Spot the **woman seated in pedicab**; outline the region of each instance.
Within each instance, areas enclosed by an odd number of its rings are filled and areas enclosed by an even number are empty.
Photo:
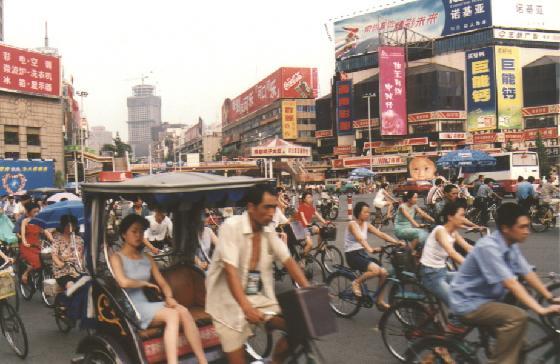
[[[168,364],[174,364],[178,362],[177,344],[179,335],[179,329],[181,324],[186,337],[199,363],[207,364],[198,330],[194,320],[187,308],[179,304],[173,297],[171,288],[162,275],[152,257],[143,253],[144,243],[144,232],[148,225],[147,219],[134,213],[125,217],[119,225],[119,234],[123,242],[121,250],[111,256],[110,261],[117,282],[121,288],[125,289],[140,315],[142,329],[155,324],[164,323],[165,327],[163,339]],[[153,290],[163,295],[164,302],[150,302],[143,289]],[[150,283],[150,277],[157,283]]]

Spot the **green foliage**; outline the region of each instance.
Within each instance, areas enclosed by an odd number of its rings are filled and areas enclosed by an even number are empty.
[[[132,149],[130,145],[123,142],[120,137],[118,132],[116,136],[113,140],[113,144],[105,144],[101,149],[101,151],[107,151],[111,152],[117,157],[124,157],[126,153],[127,152],[128,152],[130,157],[132,150]]]
[[[543,140],[542,140],[540,132],[536,134],[538,135],[537,136],[535,144],[536,144],[537,152],[539,160],[539,166],[540,172],[539,176],[544,176],[548,174],[550,168],[548,158],[546,152],[546,147],[544,144]]]
[[[65,184],[65,179],[64,175],[62,171],[59,170],[55,172],[55,186],[58,188],[63,188]]]

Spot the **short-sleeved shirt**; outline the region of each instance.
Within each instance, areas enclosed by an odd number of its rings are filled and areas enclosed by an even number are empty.
[[[297,217],[296,219],[301,223],[301,225],[305,227],[304,223],[301,218],[302,211],[309,225],[312,221],[314,214],[315,216],[316,209],[312,206],[305,203],[301,203],[298,208]]]
[[[487,198],[491,196],[493,192],[492,188],[488,185],[486,184],[482,184],[478,189],[477,193],[477,197],[480,197]]]
[[[545,182],[542,187],[541,192],[541,196],[544,202],[549,202],[555,197],[555,193],[559,192],[558,191],[558,187],[554,186],[553,184],[549,182]]]
[[[81,266],[83,271],[84,264],[83,260],[84,246],[84,240],[79,236],[75,234],[75,247],[71,240],[66,240],[61,233],[55,233],[53,235],[52,254],[58,256],[64,263],[72,263],[77,269]],[[73,269],[71,264],[66,264],[61,268],[59,268],[53,264],[53,269],[54,277],[59,278],[65,276],[78,276],[80,272]],[[77,261],[80,256],[82,261]]]
[[[169,217],[165,216],[161,223],[158,223],[156,220],[155,215],[151,215],[145,218],[149,221],[149,227],[145,231],[145,237],[147,240],[152,242],[157,241],[163,241],[167,237],[173,238],[173,223]]]
[[[217,321],[228,327],[241,332],[246,324],[246,320],[241,308],[233,296],[229,288],[224,267],[226,263],[237,269],[243,289],[246,288],[252,249],[252,241],[253,233],[248,214],[246,212],[241,215],[236,215],[226,220],[220,228],[218,235],[219,242],[213,255],[208,274],[206,284],[207,288],[206,311]],[[271,304],[277,304],[274,288],[273,267],[273,261],[279,261],[284,264],[290,257],[290,253],[286,244],[281,241],[276,232],[273,225],[269,224],[262,229],[261,236],[261,250],[258,265],[262,282],[262,289],[258,295],[248,296],[250,302],[256,297],[260,303],[266,301]]]
[[[530,182],[526,181],[522,181],[524,182],[519,183],[517,187],[517,191],[516,196],[518,200],[522,200],[526,199],[534,194],[533,186]]]
[[[508,245],[499,231],[495,232],[479,240],[460,267],[453,280],[450,287],[450,308],[452,312],[461,315],[465,315],[476,310],[485,303],[502,300],[508,291],[503,285],[504,281],[520,275],[524,276],[531,272],[532,268],[522,254],[517,244]]]

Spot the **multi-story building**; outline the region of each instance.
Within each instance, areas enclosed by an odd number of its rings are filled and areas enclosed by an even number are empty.
[[[0,0],[0,41],[4,41],[4,7],[3,0]]]
[[[142,84],[132,87],[134,95],[127,98],[128,114],[128,125],[129,143],[131,146],[135,157],[148,157],[150,145],[157,137],[153,134],[157,132],[161,122],[161,97],[154,94],[155,88],[153,85]]]
[[[508,149],[525,149],[534,147],[536,135],[540,134],[550,155],[558,155],[559,84],[560,26],[554,15],[558,10],[558,3],[553,0],[533,2],[525,0],[514,1],[496,0],[438,2],[430,0],[412,0],[335,22],[336,52],[336,66],[331,103],[318,100],[317,116],[325,125],[317,136],[321,146],[335,140],[337,145],[332,152],[334,168],[347,169],[370,165],[370,160],[359,156],[384,154],[388,158],[375,158],[373,169],[400,178],[407,173],[406,165],[412,155],[422,154],[436,157],[446,150],[468,147],[493,153]]]
[[[192,153],[196,153],[200,154],[200,161],[207,162],[213,161],[215,156],[221,148],[222,136],[221,131],[217,128],[205,125],[202,119],[200,119],[195,125],[185,129],[181,137],[180,152],[181,155]]]
[[[112,132],[108,130],[103,126],[94,126],[90,128],[88,142],[88,146],[93,149],[100,153],[102,147],[106,144],[113,144],[113,136]]]
[[[315,146],[314,134],[315,130],[315,104],[314,100],[317,95],[317,68],[294,68],[282,67],[234,99],[225,99],[222,108],[222,153],[231,157],[248,157],[252,146],[259,145],[267,140],[277,137],[302,145]]]

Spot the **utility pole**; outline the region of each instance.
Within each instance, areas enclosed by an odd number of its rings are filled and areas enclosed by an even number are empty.
[[[367,99],[368,113],[368,123],[369,145],[370,167],[370,171],[373,172],[373,165],[372,144],[371,123],[371,98],[376,97],[376,93],[370,93],[363,95],[363,99]]]
[[[80,119],[79,132],[81,155],[81,160],[83,172],[83,181],[85,182],[86,174],[85,157],[84,159],[85,147],[85,134],[83,126],[84,126],[82,120],[86,120],[85,117],[84,98],[88,96],[88,91],[76,91],[76,95],[80,97],[80,108],[82,116]],[[76,173],[76,184],[78,181],[78,177]]]

